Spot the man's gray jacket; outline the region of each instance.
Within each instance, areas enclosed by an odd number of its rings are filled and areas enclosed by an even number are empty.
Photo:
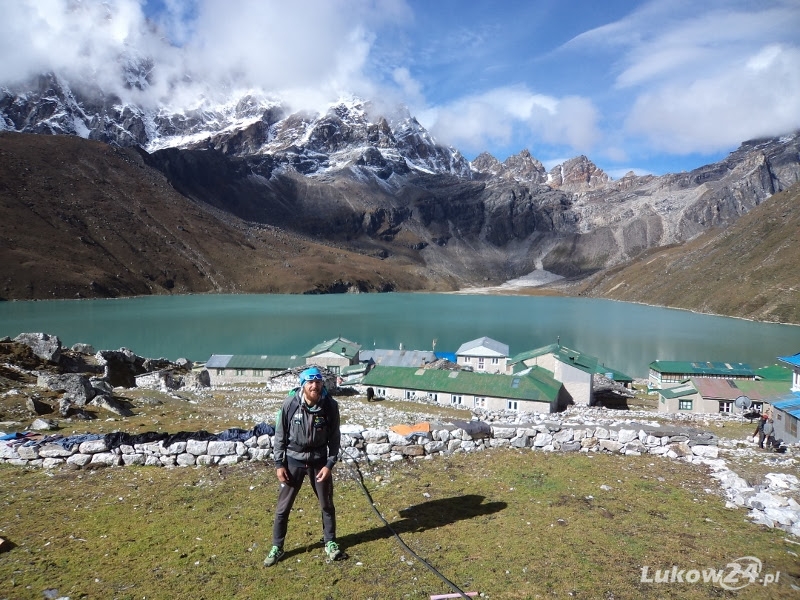
[[[302,388],[294,388],[284,402],[276,417],[276,427],[273,448],[275,468],[286,467],[289,461],[306,466],[321,467],[324,463],[330,470],[337,461],[341,442],[339,406],[335,399],[324,388],[322,398],[314,409],[310,409],[304,402]]]

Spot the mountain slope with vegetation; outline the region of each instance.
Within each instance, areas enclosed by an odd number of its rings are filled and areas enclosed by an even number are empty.
[[[635,261],[595,276],[580,292],[584,295],[679,308],[765,321],[800,324],[800,182],[789,189],[772,196],[724,230],[711,230],[683,244],[649,251]]]
[[[383,260],[265,224],[253,224],[201,202],[194,202],[177,192],[162,174],[145,163],[141,152],[68,136],[49,136],[0,133],[0,299],[48,299],[110,297],[177,293],[316,293],[358,291],[422,290],[434,288],[434,276],[419,277],[420,262],[411,253]],[[452,289],[454,284],[444,281],[438,289]]]

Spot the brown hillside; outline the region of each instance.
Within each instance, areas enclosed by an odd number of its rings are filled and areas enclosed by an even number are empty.
[[[38,299],[211,292],[298,293],[440,289],[453,289],[449,281],[432,282],[433,275],[406,258],[382,260],[313,241],[274,227],[253,226],[202,203],[194,203],[174,190],[161,173],[147,166],[135,149],[122,149],[73,137],[16,134],[0,132],[0,299]]]
[[[586,295],[672,307],[765,321],[800,324],[800,182],[785,191],[773,195],[724,231],[710,231],[682,245],[650,251],[632,263],[595,277],[581,292]]]

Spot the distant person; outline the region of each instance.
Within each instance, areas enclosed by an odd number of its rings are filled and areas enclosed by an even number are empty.
[[[774,437],[774,424],[772,418],[768,418],[764,423],[762,427],[762,432],[763,438],[766,443],[766,448],[770,449],[773,447]],[[761,445],[762,449],[765,446]]]
[[[374,390],[371,386],[366,389],[366,394],[368,402],[372,402],[374,398]]]
[[[765,441],[764,427],[767,422],[770,416],[766,413],[761,416],[755,432],[758,436],[758,444],[760,448],[764,449],[764,439]]]
[[[291,391],[277,414],[274,442],[274,460],[280,487],[273,528],[273,545],[264,562],[268,567],[277,563],[285,554],[283,547],[287,531],[290,511],[306,476],[309,480],[321,508],[323,529],[324,550],[329,559],[336,560],[347,558],[336,542],[336,518],[333,497],[333,482],[332,469],[337,460],[341,442],[339,405],[329,393],[324,384],[323,375],[317,367],[310,367],[299,374],[299,386]]]

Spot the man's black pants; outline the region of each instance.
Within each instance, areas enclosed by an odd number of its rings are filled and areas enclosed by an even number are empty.
[[[333,541],[336,537],[336,524],[335,509],[333,501],[333,474],[322,482],[316,482],[316,476],[323,467],[299,466],[290,462],[287,468],[289,475],[290,483],[281,483],[273,528],[273,545],[283,547],[288,527],[289,515],[294,502],[306,476],[308,476],[313,490],[319,502],[322,514],[323,532],[324,542]]]

